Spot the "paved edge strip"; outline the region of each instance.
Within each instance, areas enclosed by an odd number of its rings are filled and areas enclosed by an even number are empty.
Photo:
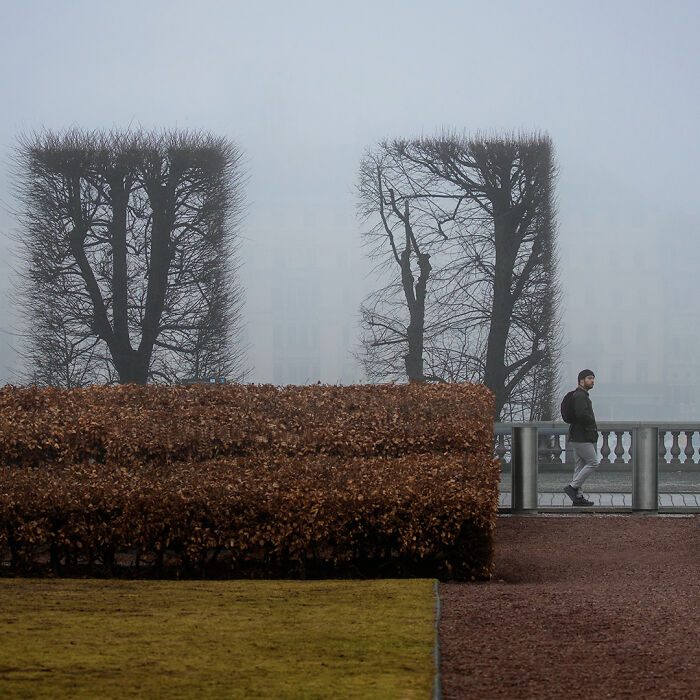
[[[543,517],[560,518],[593,516],[602,517],[621,517],[660,518],[678,518],[695,519],[699,512],[682,513],[650,512],[614,511],[610,510],[606,511],[599,509],[584,509],[570,510],[566,511],[562,509],[558,511],[552,509],[548,510],[517,511],[505,510],[501,509],[498,513],[498,517]],[[700,519],[697,520],[700,527]]]
[[[516,511],[509,507],[498,507],[498,515],[541,514],[587,514],[608,515],[667,516],[667,517],[684,515],[689,517],[700,513],[700,508],[685,508],[681,507],[675,508],[661,508],[649,511],[634,510],[630,507],[613,507],[601,506],[583,507],[563,506],[559,507],[555,506],[548,507],[544,506],[539,506],[535,509],[531,509],[520,511]]]
[[[439,639],[439,625],[441,617],[441,600],[439,594],[439,581],[435,580],[434,584],[435,602],[434,629],[434,637],[433,656],[435,668],[435,674],[433,680],[433,691],[432,696],[433,700],[442,700],[443,696],[442,693],[440,671],[440,665],[441,661]]]

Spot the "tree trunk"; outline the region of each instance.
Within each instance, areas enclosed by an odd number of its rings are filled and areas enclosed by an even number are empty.
[[[150,361],[150,355],[140,350],[130,350],[126,352],[120,352],[116,350],[112,353],[115,367],[119,376],[119,384],[133,383],[140,384],[146,384],[148,379],[148,372]]]
[[[172,208],[168,188],[156,185],[147,189],[153,212],[153,218],[146,301],[143,319],[141,340],[136,354],[138,358],[136,368],[137,372],[145,372],[143,384],[147,376],[155,342],[160,330],[160,322],[164,307],[171,259],[170,238],[173,223],[172,218]]]
[[[410,265],[410,249],[406,248],[401,256],[402,281],[409,311],[409,323],[407,327],[407,335],[408,351],[404,358],[406,371],[409,381],[425,381],[423,362],[425,309],[426,288],[431,268],[429,254],[421,254],[417,255],[420,274],[414,290],[414,279]]]
[[[128,329],[128,321],[127,300],[128,296],[127,263],[127,248],[126,239],[128,194],[122,177],[115,175],[109,181],[113,215],[110,231],[112,250],[112,295],[113,328],[116,339],[124,352],[131,350]]]
[[[488,337],[484,382],[494,394],[496,413],[499,417],[504,405],[508,398],[506,394],[506,378],[505,352],[509,332],[514,301],[511,292],[512,274],[518,247],[518,243],[514,240],[515,234],[512,218],[507,210],[497,215],[494,206],[494,223],[495,257],[492,316]]]
[[[120,384],[132,383],[145,384],[147,379],[147,367],[145,375],[141,368],[141,364],[131,345],[128,324],[128,288],[126,231],[127,221],[128,192],[122,177],[114,174],[109,183],[113,215],[110,230],[112,249],[112,296],[113,338],[109,344]]]

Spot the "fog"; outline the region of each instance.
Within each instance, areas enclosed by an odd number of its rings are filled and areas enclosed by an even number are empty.
[[[600,420],[700,420],[700,371],[698,182],[700,103],[698,87],[700,8],[695,2],[465,2],[329,2],[127,1],[112,3],[1,0],[0,23],[3,28],[0,129],[0,293],[0,381],[12,381],[19,362],[12,345],[17,322],[7,293],[14,261],[12,234],[17,232],[10,160],[19,134],[41,129],[169,128],[207,130],[232,138],[246,154],[247,208],[240,252],[251,382],[361,382],[363,374],[351,354],[358,340],[358,305],[374,284],[361,244],[354,189],[362,153],[383,138],[432,135],[446,129],[472,134],[541,131],[551,135],[557,155],[558,232],[564,337],[562,370],[567,386],[584,366],[597,372],[594,404]]]

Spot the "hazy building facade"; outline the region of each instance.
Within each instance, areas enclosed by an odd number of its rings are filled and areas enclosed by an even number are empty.
[[[284,233],[289,245],[271,245],[269,241],[282,239],[280,232],[246,244],[243,275],[246,280],[246,330],[249,349],[252,381],[281,385],[314,383],[353,384],[363,380],[362,370],[354,355],[359,343],[359,308],[366,284],[363,272],[367,266],[363,260],[359,240],[342,227],[326,223],[323,227],[327,237],[313,237],[304,231],[303,222],[296,224],[287,218],[288,230]],[[346,240],[344,253],[338,252],[338,241]]]
[[[562,287],[564,291],[564,347],[562,361],[562,391],[575,383],[577,372],[585,366],[596,371],[595,403],[596,415],[600,420],[700,420],[700,352],[696,349],[700,322],[700,280],[697,275],[698,240],[687,227],[669,220],[647,221],[647,227],[639,227],[637,244],[630,247],[628,238],[605,237],[593,229],[581,229],[576,236],[568,236],[562,246]]]

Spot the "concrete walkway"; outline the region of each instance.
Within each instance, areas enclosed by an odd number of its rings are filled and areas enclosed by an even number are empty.
[[[700,510],[700,493],[659,493],[659,508],[687,508]],[[632,508],[632,493],[585,492],[586,497],[594,502],[596,507]],[[538,507],[552,507],[556,508],[571,507],[571,501],[565,493],[550,492],[538,492]],[[511,499],[512,493],[503,491],[499,495],[499,508],[511,508]]]

